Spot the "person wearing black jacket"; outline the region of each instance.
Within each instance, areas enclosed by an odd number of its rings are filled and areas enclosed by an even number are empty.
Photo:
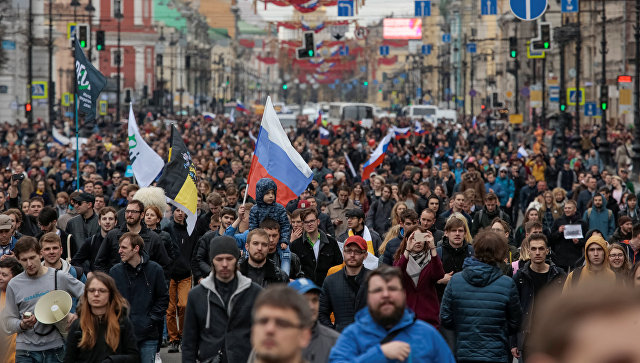
[[[170,270],[169,279],[169,306],[166,312],[167,327],[170,345],[169,353],[173,353],[178,352],[184,323],[184,311],[189,290],[191,289],[191,262],[196,241],[196,236],[188,234],[186,223],[186,214],[181,210],[174,207],[173,216],[173,220],[166,230],[169,234],[174,244],[178,246],[178,252]],[[178,316],[178,321],[176,321],[176,311]]]
[[[213,265],[211,273],[189,292],[187,302],[184,325],[182,345],[182,363],[209,362],[220,362],[225,363],[246,362],[251,351],[250,339],[252,319],[251,314],[254,302],[262,288],[237,271],[237,262],[240,256],[240,252],[233,237],[225,236],[220,236],[213,239],[211,246],[209,257]]]
[[[251,231],[247,236],[246,248],[247,256],[238,262],[238,271],[243,275],[249,278],[255,283],[264,288],[272,284],[279,283],[287,283],[289,280],[288,276],[277,267],[272,260],[268,259],[269,241],[269,236],[263,228],[258,228]]]
[[[366,222],[367,227],[376,231],[379,235],[383,235],[391,225],[390,216],[391,216],[391,212],[395,203],[391,198],[391,187],[388,185],[384,185],[382,191],[381,197],[372,203],[367,213]]]
[[[119,252],[122,262],[112,267],[109,274],[114,280],[119,291],[128,302],[131,310],[129,316],[133,324],[140,354],[140,362],[154,362],[160,335],[163,328],[163,321],[168,305],[169,297],[163,271],[159,264],[150,260],[148,255],[144,250],[144,240],[140,235],[133,232],[126,232],[119,239]]]
[[[566,200],[564,207],[564,215],[556,220],[553,225],[551,232],[551,236],[549,240],[549,245],[553,253],[552,258],[553,262],[567,272],[571,271],[575,266],[577,261],[583,257],[585,238],[578,238],[566,239],[564,235],[564,230],[566,225],[580,225],[583,237],[585,236],[588,229],[587,225],[576,212],[577,208],[576,202],[572,200]]]
[[[277,268],[283,264],[280,256],[277,252],[277,247],[280,240],[280,224],[271,218],[265,218],[261,223],[259,227],[265,230],[269,238],[269,248],[267,258],[273,262]],[[293,251],[291,254],[290,269],[290,273],[289,275],[290,279],[295,279],[305,277],[301,267],[300,259]],[[297,232],[293,229],[290,238],[290,244],[294,241]],[[294,221],[294,215],[290,218]]]
[[[307,208],[301,215],[304,231],[300,237],[291,243],[291,251],[299,257],[304,275],[318,285],[322,285],[329,269],[334,266],[342,264],[343,258],[336,240],[318,229],[319,222],[318,217],[318,212],[312,208]]]
[[[74,208],[78,211],[78,215],[70,219],[67,223],[65,231],[72,236],[72,240],[77,250],[81,247],[85,240],[91,236],[100,232],[100,227],[98,223],[99,218],[94,209],[95,198],[92,194],[86,193],[80,193],[72,198]]]
[[[95,270],[95,260],[98,252],[108,232],[112,230],[116,224],[116,210],[112,207],[104,207],[99,214],[99,224],[101,228],[100,232],[91,236],[84,242],[82,246],[73,256],[70,265],[82,267],[87,272]]]
[[[126,220],[126,224],[119,229],[114,229],[107,234],[96,256],[95,265],[96,270],[104,272],[108,271],[121,260],[118,254],[118,247],[121,236],[128,232],[136,233],[141,236],[144,241],[144,250],[149,256],[151,260],[157,262],[163,269],[167,276],[170,268],[171,262],[168,256],[164,245],[157,234],[141,224],[142,215],[144,210],[144,204],[137,200],[132,200],[125,208]]]

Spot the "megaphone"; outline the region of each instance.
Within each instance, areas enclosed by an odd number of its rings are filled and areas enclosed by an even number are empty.
[[[39,298],[34,309],[36,320],[42,324],[54,325],[58,330],[66,341],[67,333],[67,315],[69,314],[72,307],[72,298],[67,292],[60,290],[53,290]]]

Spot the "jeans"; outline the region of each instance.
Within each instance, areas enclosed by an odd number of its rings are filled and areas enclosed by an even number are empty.
[[[283,250],[278,246],[277,250],[281,261],[281,264],[280,269],[289,276],[290,275],[291,261],[291,254],[289,246],[284,250]]]
[[[63,362],[65,353],[64,345],[62,347],[41,351],[16,350],[15,363],[59,363]]]
[[[146,340],[138,342],[138,346],[140,353],[140,363],[155,363],[155,356],[157,351],[158,341],[156,340]]]
[[[171,279],[169,286],[169,303],[166,315],[167,326],[169,339],[171,342],[180,340],[182,336],[184,317],[188,294],[191,288],[191,277],[178,281]]]

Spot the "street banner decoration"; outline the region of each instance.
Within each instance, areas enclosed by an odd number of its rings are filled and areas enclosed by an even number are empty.
[[[130,106],[128,125],[128,135],[129,157],[133,173],[140,187],[146,187],[150,185],[162,171],[164,166],[164,162],[160,156],[147,144],[141,135],[134,116],[132,105]]]
[[[169,151],[168,162],[162,175],[158,181],[157,185],[164,189],[168,203],[173,205],[183,211],[187,216],[186,222],[189,235],[193,232],[197,218],[197,194],[196,169],[191,156],[181,136],[172,124],[171,135],[171,143]]]
[[[276,201],[284,206],[290,201],[298,197],[306,188],[312,179],[313,173],[309,166],[291,144],[278,118],[270,97],[268,97],[266,103],[248,177],[248,192],[255,200],[256,190],[256,183],[262,178],[271,178],[277,185],[277,195]]]
[[[86,58],[76,36],[75,41],[75,64],[77,81],[76,84],[77,103],[78,111],[85,115],[84,120],[87,122],[94,120],[96,115],[96,109],[100,93],[106,84],[106,79]]]

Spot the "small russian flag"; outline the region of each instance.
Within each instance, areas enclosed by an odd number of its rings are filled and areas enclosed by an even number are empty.
[[[320,145],[329,145],[330,141],[330,131],[324,128],[325,127],[320,127],[319,130]]]
[[[395,138],[396,140],[410,137],[411,133],[411,129],[410,127],[400,128],[393,126],[391,130],[394,132]]]
[[[203,116],[205,120],[207,120],[211,121],[215,119],[216,115],[212,113],[208,112],[203,112]]]
[[[426,130],[422,129],[422,127],[419,121],[417,120],[416,119],[414,126],[414,132],[415,134],[420,136],[426,134],[427,132]]]
[[[477,119],[475,115],[472,120],[472,127],[473,129],[477,129]]]
[[[236,104],[236,110],[242,112],[246,114],[250,114],[250,111],[239,101],[237,101]]]
[[[316,118],[315,125],[320,126],[322,125],[322,113],[321,109],[318,113],[318,117]]]

